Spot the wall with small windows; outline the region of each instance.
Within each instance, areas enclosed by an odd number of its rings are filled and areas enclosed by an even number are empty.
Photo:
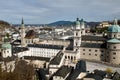
[[[110,59],[110,63],[117,64],[119,64],[120,66],[120,51],[110,51],[109,55]]]
[[[81,31],[81,35],[85,35],[85,29],[82,29]]]
[[[39,38],[28,39],[26,38],[25,40],[26,44],[33,44],[39,42]]]
[[[108,43],[107,46],[108,50],[107,48],[107,57],[109,58],[108,61],[109,62],[115,64],[120,64],[120,44],[118,43]]]
[[[108,33],[108,37],[111,38],[119,38],[120,40],[120,33],[118,32],[111,32],[113,33]]]
[[[4,58],[11,57],[12,55],[11,49],[3,49],[1,50],[2,54],[3,59]]]
[[[63,77],[59,76],[53,76],[53,80],[65,80]]]
[[[71,51],[66,51],[64,52],[65,58],[65,59],[70,61],[71,62],[75,62],[77,58],[76,57],[76,53]]]
[[[115,50],[120,50],[120,44],[118,43],[108,43],[107,46],[108,49]]]
[[[61,50],[55,49],[50,49],[44,48],[30,47],[29,50],[30,48],[30,52],[29,56],[34,56],[47,57],[51,57],[56,56],[56,54]]]
[[[105,57],[106,55],[105,52],[106,54],[106,49],[98,48],[89,48],[81,47],[80,50],[80,58],[83,59],[94,60],[101,61],[105,61]]]
[[[20,58],[24,56],[31,56],[31,54],[29,50],[25,51],[23,51],[16,54],[14,54]]]

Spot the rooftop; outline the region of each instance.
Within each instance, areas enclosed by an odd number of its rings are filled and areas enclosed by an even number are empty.
[[[50,60],[50,58],[44,57],[31,56],[24,56],[24,59],[33,60],[38,60],[45,61],[49,62]]]
[[[0,61],[11,62],[12,61],[16,61],[14,60],[18,57],[15,56],[4,58],[1,56],[0,57]]]
[[[29,30],[26,35],[25,38],[30,39],[36,38],[37,36],[36,32],[33,30]]]
[[[87,78],[91,78],[95,80],[103,80],[103,78],[101,76],[94,74],[91,73],[86,76],[84,77]]]
[[[57,72],[52,75],[55,76],[59,76],[64,78],[68,75],[67,74],[71,72],[72,67],[64,66],[62,66]]]
[[[9,43],[3,43],[1,47],[4,49],[11,49],[11,44]]]
[[[81,47],[94,48],[106,48],[106,43],[92,43],[82,42],[81,45]]]
[[[118,25],[113,25],[108,28],[108,32],[120,32],[120,26]]]
[[[56,56],[50,61],[50,64],[55,65],[59,65],[61,60],[63,56],[63,54],[61,50],[60,52],[58,52]]]
[[[82,37],[82,40],[91,41],[105,41],[107,39],[101,36],[97,36],[91,35],[93,36],[89,35],[82,35],[81,39]]]
[[[13,47],[12,49],[12,53],[15,54],[20,52],[27,51],[29,49],[25,47]]]
[[[34,47],[41,48],[54,49],[58,49],[62,50],[63,48],[63,46],[57,45],[45,44],[28,44],[28,47]]]
[[[115,39],[111,39],[106,42],[110,43],[120,43],[120,40],[113,38]]]
[[[76,80],[76,79],[79,75],[81,72],[86,72],[86,62],[82,60],[78,61],[78,63],[76,65],[75,70],[73,67],[69,75],[66,79],[67,80]]]

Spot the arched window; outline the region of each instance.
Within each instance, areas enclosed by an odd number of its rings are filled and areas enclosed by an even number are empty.
[[[70,59],[70,56],[68,56],[68,59]]]
[[[34,43],[33,39],[32,38],[32,43]]]
[[[74,55],[74,60],[76,60],[76,57]]]
[[[76,36],[78,36],[78,33],[76,31]]]
[[[114,37],[115,39],[115,34]]]
[[[78,49],[75,50],[78,51]]]
[[[65,59],[67,59],[67,56],[65,56]]]
[[[73,56],[71,56],[71,60],[73,60]]]
[[[78,45],[76,41],[76,47]]]

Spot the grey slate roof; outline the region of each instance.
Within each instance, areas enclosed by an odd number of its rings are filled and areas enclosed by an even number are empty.
[[[13,41],[13,43],[18,42],[16,43],[21,43],[21,40],[20,40],[16,39],[18,40]]]
[[[59,45],[55,45],[43,44],[28,44],[28,47],[32,47],[43,48],[54,49],[58,49],[62,50],[63,48],[64,47]]]
[[[25,38],[29,39],[38,38],[38,37],[37,33],[33,30],[30,30],[26,33]]]
[[[52,75],[55,76],[59,76],[64,78],[68,75],[67,74],[71,72],[72,67],[64,66],[62,66],[57,72]]]
[[[91,73],[86,76],[84,77],[87,78],[93,78],[95,80],[103,80],[103,78],[101,76],[94,74]]]
[[[69,46],[65,49],[68,50],[73,50],[73,46]]]
[[[25,47],[12,47],[12,53],[15,54],[21,52],[27,51],[29,49]]]
[[[106,48],[107,44],[106,46],[106,43],[89,43],[85,42],[87,43],[83,42],[81,43],[81,47],[94,48]]]
[[[67,80],[76,80],[76,79],[79,75],[81,72],[86,72],[86,62],[82,60],[78,61],[78,63],[76,64],[76,68],[74,69],[73,67],[70,73],[66,79]]]
[[[115,72],[112,79],[114,80],[118,79],[116,80],[120,80],[120,74],[117,72]]]
[[[16,40],[12,42],[11,45],[14,46],[19,46],[21,44],[21,40]]]
[[[50,60],[50,58],[44,57],[31,56],[24,56],[24,59],[31,60],[38,60],[45,61],[49,62]]]
[[[88,35],[82,35],[81,37],[83,41],[106,41],[106,38],[105,38],[101,36],[96,36],[92,35],[94,36]]]
[[[55,57],[50,61],[50,64],[55,65],[59,65],[62,58],[63,56],[63,54],[60,50]]]
[[[106,71],[99,70],[95,69],[97,70],[94,70],[94,74],[98,75],[102,77],[105,77],[107,73]]]
[[[50,70],[41,68],[38,70],[36,70],[37,75],[39,79],[40,80],[48,80],[46,76],[48,73],[49,75],[49,71]]]
[[[13,55],[12,57],[2,58],[4,57],[0,56],[0,61],[11,62],[9,61],[14,61],[17,57]]]

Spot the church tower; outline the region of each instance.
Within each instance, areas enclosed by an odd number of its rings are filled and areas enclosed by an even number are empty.
[[[80,20],[81,31],[81,35],[85,35],[85,24],[83,19]]]
[[[74,51],[78,52],[79,54],[80,50],[81,40],[81,30],[79,18],[78,17],[75,23],[74,34]]]
[[[25,31],[24,20],[22,18],[21,27],[21,47],[26,47],[25,40]]]
[[[5,34],[4,40],[1,47],[1,54],[3,58],[11,57],[12,55],[12,47],[10,43],[9,39]]]

